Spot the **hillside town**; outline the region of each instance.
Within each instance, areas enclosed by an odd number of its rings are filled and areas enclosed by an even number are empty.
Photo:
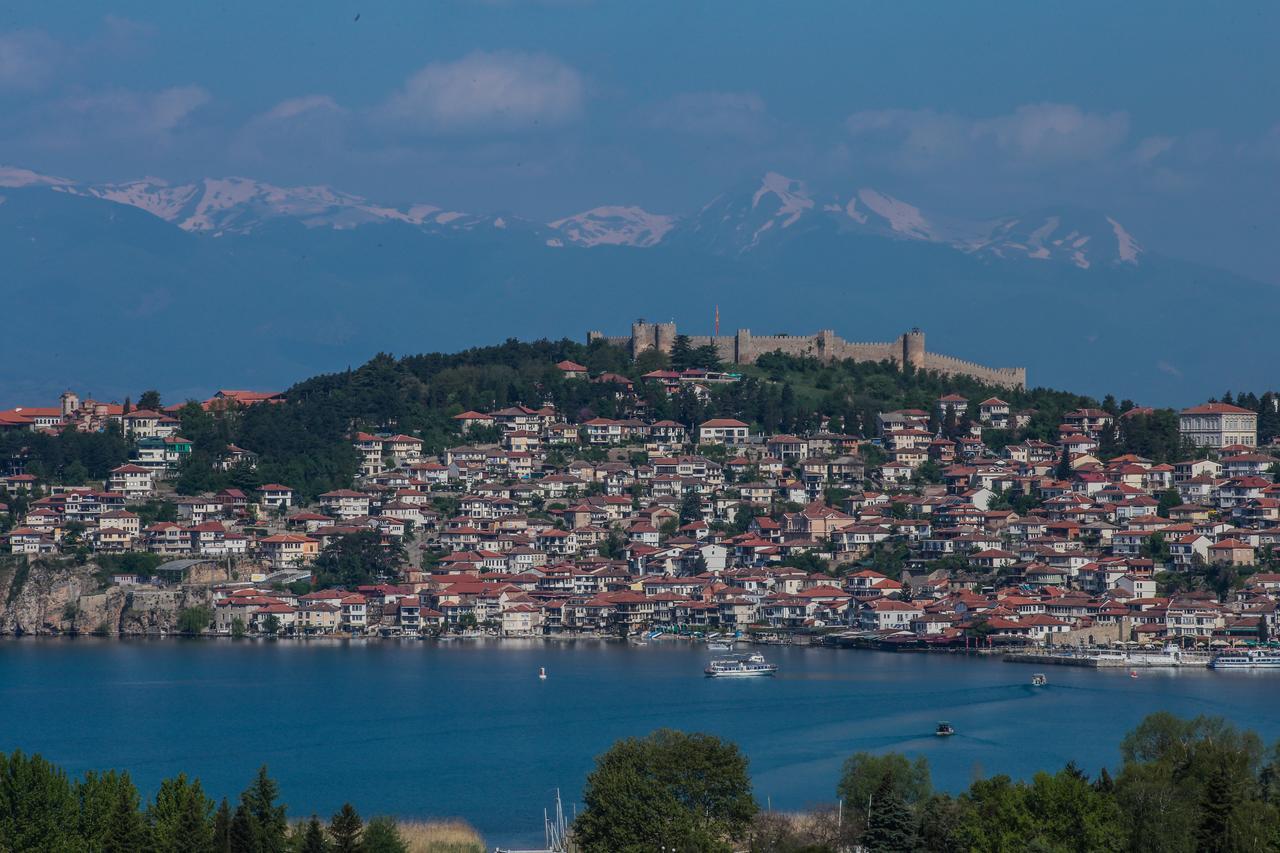
[[[856,435],[825,422],[803,434],[763,433],[742,420],[715,417],[695,424],[644,416],[575,418],[545,403],[452,415],[455,441],[438,454],[424,452],[424,440],[387,424],[358,426],[349,436],[359,464],[355,482],[306,499],[295,484],[274,482],[201,494],[176,494],[173,480],[192,452],[176,407],[155,410],[82,399],[68,391],[58,406],[0,411],[0,429],[9,434],[117,430],[132,446],[132,459],[93,485],[65,485],[25,471],[22,458],[0,460],[0,510],[4,548],[16,561],[95,560],[117,567],[102,582],[134,593],[204,583],[212,605],[205,630],[218,634],[426,636],[461,632],[513,637],[726,633],[794,643],[834,638],[880,648],[955,648],[973,645],[1171,641],[1203,645],[1266,641],[1276,636],[1280,571],[1280,486],[1275,481],[1279,448],[1258,446],[1257,411],[1214,401],[1180,411],[1177,430],[1194,454],[1170,465],[1127,453],[1108,458],[1099,448],[1149,409],[1067,411],[1054,441],[1026,440],[991,449],[983,437],[1025,425],[1034,415],[993,396],[940,395],[931,408],[882,411]],[[644,375],[676,395],[738,380],[736,373],[666,369]],[[332,584],[333,568],[358,540],[390,556],[360,582]],[[282,402],[282,394],[224,390],[199,405],[216,418]],[[567,382],[609,383],[626,409],[632,381],[564,360],[554,366]],[[215,466],[252,470],[256,449],[229,445]]]

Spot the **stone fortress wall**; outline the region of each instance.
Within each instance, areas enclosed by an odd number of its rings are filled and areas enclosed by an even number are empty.
[[[732,335],[710,336],[688,336],[692,346],[715,345],[723,362],[735,364],[752,364],[762,354],[778,351],[795,356],[810,356],[820,360],[889,361],[947,375],[966,376],[996,386],[1014,388],[1026,388],[1026,368],[994,368],[957,358],[926,351],[924,332],[916,327],[890,342],[848,342],[830,330],[823,330],[811,335],[787,335],[757,336],[742,328]],[[588,341],[604,340],[628,349],[633,358],[650,349],[670,353],[677,335],[675,323],[634,322],[629,337],[609,337],[598,331],[588,332]]]

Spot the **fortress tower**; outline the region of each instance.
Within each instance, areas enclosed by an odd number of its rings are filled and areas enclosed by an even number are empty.
[[[926,361],[925,333],[917,327],[902,335],[902,365],[908,365],[917,370],[925,369]]]

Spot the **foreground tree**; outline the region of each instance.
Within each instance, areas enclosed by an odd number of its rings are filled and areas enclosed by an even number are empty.
[[[597,758],[595,768],[588,777],[583,797],[585,809],[574,823],[574,839],[585,853],[645,853],[665,847],[686,851],[731,851],[731,839],[742,838],[758,808],[752,796],[746,758],[735,745],[706,734],[688,734],[663,728],[644,738],[623,739]]]
[[[348,803],[344,803],[340,810],[333,815],[329,825],[329,834],[332,840],[332,849],[338,853],[358,853],[363,850],[362,841],[363,823],[357,811]]]
[[[162,782],[153,802],[148,808],[146,817],[151,833],[151,847],[157,853],[213,853],[215,846],[213,801],[205,795],[198,780],[188,780],[184,773]]]
[[[365,827],[362,839],[364,853],[408,853],[408,846],[401,835],[395,820],[389,817],[381,816],[370,819]]]

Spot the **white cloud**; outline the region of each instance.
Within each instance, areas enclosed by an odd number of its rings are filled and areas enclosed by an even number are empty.
[[[1135,157],[1142,165],[1147,165],[1174,147],[1175,141],[1172,137],[1164,136],[1153,136],[1145,138],[1138,143],[1135,150]]]
[[[1129,118],[1127,112],[1093,113],[1070,104],[1042,103],[1023,105],[1008,114],[978,118],[927,110],[879,110],[854,113],[846,121],[846,128],[857,143],[877,148],[899,166],[913,170],[927,170],[974,158],[998,156],[1005,164],[1023,169],[1041,169],[1103,158],[1125,144],[1129,134]]]
[[[156,92],[142,92],[130,90],[118,90],[68,97],[52,105],[50,111],[54,118],[65,119],[118,136],[153,137],[167,135],[184,123],[191,114],[210,100],[210,95],[204,88],[194,85],[168,87]]]
[[[585,83],[578,71],[549,55],[512,52],[474,52],[456,61],[431,63],[409,77],[402,88],[388,100],[382,111],[385,116],[429,132],[442,132],[493,128],[513,129],[560,124],[571,120],[581,112],[585,96]]]
[[[679,94],[661,103],[651,110],[647,122],[656,128],[707,136],[748,136],[757,134],[766,129],[768,118],[765,102],[759,95],[749,92],[692,92]]]
[[[29,30],[0,32],[0,91],[30,91],[42,88],[54,71],[60,51],[59,45],[42,32]]]
[[[334,114],[345,112],[334,99],[327,95],[310,95],[284,100],[277,104],[264,114],[261,118],[268,121],[284,121],[298,118],[302,116],[327,113]]]

